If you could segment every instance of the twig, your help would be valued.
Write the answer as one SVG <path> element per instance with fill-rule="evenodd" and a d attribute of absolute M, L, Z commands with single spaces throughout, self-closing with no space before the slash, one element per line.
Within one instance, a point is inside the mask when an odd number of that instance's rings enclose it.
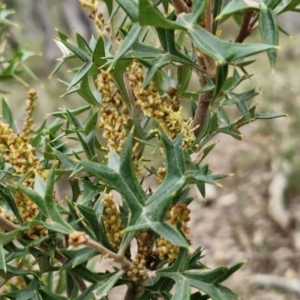
<path fill-rule="evenodd" d="M 192 126 L 194 128 L 196 128 L 194 132 L 196 137 L 200 134 L 203 129 L 207 116 L 209 109 L 210 102 L 213 95 L 213 91 L 208 91 L 210 92 L 202 93 L 199 95 L 197 108 L 195 114 L 194 120 Z M 213 58 L 205 54 L 201 53 L 201 57 L 198 57 L 197 62 L 200 67 L 204 66 L 207 70 L 207 74 L 214 82 L 216 74 L 216 64 Z M 207 31 L 212 32 L 212 2 L 213 1 L 209 0 L 206 7 L 205 12 L 205 27 Z M 199 78 L 200 88 L 204 88 L 207 84 L 204 74 L 201 72 L 199 72 Z M 197 149 L 200 150 L 199 146 Z"/>
<path fill-rule="evenodd" d="M 0 228 L 4 229 L 6 231 L 12 231 L 20 228 L 20 226 L 11 222 L 2 216 L 0 216 Z M 87 287 L 86 286 L 85 282 L 80 278 L 75 275 L 72 275 L 72 276 L 74 280 L 77 284 L 79 288 L 82 292 L 86 290 Z M 59 262 L 64 263 L 66 260 L 65 256 L 59 252 L 60 251 L 55 250 L 55 257 Z M 47 251 L 48 247 L 49 246 L 45 243 L 41 243 L 37 248 L 43 251 Z"/>
<path fill-rule="evenodd" d="M 109 250 L 105 247 L 97 242 L 89 238 L 88 238 L 86 245 L 98 251 L 104 255 L 105 257 L 110 258 L 114 260 L 119 263 L 126 268 L 131 266 L 131 262 L 124 256 L 123 257 Z"/>
<path fill-rule="evenodd" d="M 204 126 L 209 109 L 210 102 L 213 94 L 213 91 L 210 91 L 199 95 L 198 104 L 195 115 L 192 127 L 194 127 L 198 126 L 194 131 L 196 137 L 200 134 L 204 127 Z M 198 147 L 197 150 L 200 150 L 200 147 Z"/>
<path fill-rule="evenodd" d="M 253 11 L 245 11 L 243 17 L 243 21 L 240 28 L 239 32 L 235 40 L 236 43 L 242 43 L 245 39 L 247 37 L 251 34 L 252 30 L 252 26 L 250 24 L 251 19 L 253 15 Z"/>
<path fill-rule="evenodd" d="M 252 277 L 252 282 L 259 285 L 263 286 L 267 286 L 277 288 L 279 288 L 285 291 L 296 294 L 296 295 L 300 296 L 300 282 L 297 278 L 292 279 L 288 279 L 280 277 L 281 276 L 271 275 L 257 274 Z"/>
<path fill-rule="evenodd" d="M 13 223 L 8 220 L 2 216 L 0 216 L 0 228 L 4 229 L 6 231 L 12 231 L 17 229 L 21 227 L 20 226 Z"/>
<path fill-rule="evenodd" d="M 195 136 L 198 136 L 201 132 L 204 126 L 209 107 L 210 101 L 213 93 L 214 92 L 210 91 L 208 92 L 199 94 L 198 103 L 193 122 L 192 127 L 193 128 L 198 127 L 194 130 Z M 207 84 L 204 74 L 201 72 L 199 72 L 199 78 L 200 88 L 204 88 Z M 204 65 L 204 60 L 202 57 L 198 57 L 198 62 L 199 66 Z"/>
<path fill-rule="evenodd" d="M 207 72 L 208 76 L 212 79 L 214 79 L 216 75 L 216 64 L 213 58 L 203 53 L 202 55 L 203 55 L 204 62 Z M 208 32 L 212 32 L 212 11 L 213 7 L 212 4 L 212 0 L 209 0 L 206 7 L 205 12 L 205 27 Z"/>
<path fill-rule="evenodd" d="M 172 4 L 175 10 L 175 14 L 178 15 L 181 13 L 188 13 L 190 12 L 190 8 L 187 5 L 183 0 L 172 0 Z"/>
<path fill-rule="evenodd" d="M 131 261 L 127 259 L 124 255 L 120 255 L 113 252 L 108 249 L 96 241 L 92 240 L 88 235 L 83 232 L 81 232 L 75 231 L 70 234 L 69 235 L 69 240 L 68 238 L 69 245 L 73 245 L 75 246 L 82 245 L 86 245 L 102 253 L 105 258 L 110 258 L 117 262 L 121 264 L 122 269 L 126 270 L 133 266 L 132 265 Z M 148 274 L 148 278 L 155 278 L 156 274 L 155 271 L 147 270 L 149 269 L 144 268 L 144 272 Z"/>
<path fill-rule="evenodd" d="M 20 228 L 20 225 L 15 224 L 11 222 L 2 216 L 0 216 L 0 228 L 1 228 L 7 231 L 7 232 L 15 230 Z M 55 258 L 62 263 L 64 263 L 66 259 L 60 252 L 56 251 L 55 252 Z M 39 245 L 38 248 L 43 251 L 47 251 L 48 247 L 49 246 L 45 243 L 43 243 Z M 26 237 L 26 241 L 28 239 L 27 235 Z"/>
<path fill-rule="evenodd" d="M 208 1 L 205 11 L 205 27 L 207 31 L 212 32 L 212 15 L 213 9 L 212 0 L 208 0 Z"/>
<path fill-rule="evenodd" d="M 131 266 L 131 262 L 124 256 L 121 256 L 111 251 L 99 243 L 93 240 L 87 235 L 83 232 L 74 231 L 73 233 L 69 234 L 69 245 L 73 245 L 75 246 L 82 245 L 86 245 L 98 251 L 103 254 L 104 257 L 113 259 L 115 261 L 120 263 L 123 267 L 128 268 Z"/>

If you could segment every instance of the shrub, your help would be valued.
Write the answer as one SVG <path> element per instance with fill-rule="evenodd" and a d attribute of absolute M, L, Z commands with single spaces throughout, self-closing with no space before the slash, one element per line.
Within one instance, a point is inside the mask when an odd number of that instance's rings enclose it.
<path fill-rule="evenodd" d="M 58 42 L 66 53 L 51 74 L 55 74 L 66 61 L 77 58 L 78 66 L 64 96 L 79 94 L 87 104 L 72 110 L 64 109 L 52 113 L 53 121 L 49 123 L 45 121 L 36 130 L 32 117 L 37 96 L 34 90 L 29 90 L 23 130 L 18 130 L 7 100 L 2 101 L 3 119 L 0 123 L 1 176 L 0 191 L 1 202 L 0 213 L 0 271 L 3 297 L 10 299 L 105 299 L 113 287 L 127 285 L 126 299 L 200 299 L 231 300 L 239 298 L 221 283 L 241 267 L 243 263 L 209 270 L 201 261 L 203 248 L 191 249 L 189 237 L 190 204 L 193 200 L 189 195 L 190 184 L 195 184 L 205 198 L 205 184 L 214 184 L 229 174 L 214 174 L 202 160 L 213 150 L 215 144 L 209 144 L 210 140 L 220 132 L 241 140 L 240 127 L 256 120 L 276 118 L 284 115 L 273 113 L 258 113 L 252 101 L 259 93 L 255 89 L 236 91 L 237 87 L 252 76 L 245 70 L 253 61 L 246 58 L 260 52 L 266 52 L 273 70 L 276 60 L 279 27 L 275 16 L 290 10 L 299 11 L 299 1 L 245 1 L 239 0 L 225 1 L 151 0 L 104 0 L 101 6 L 97 0 L 80 0 L 82 7 L 88 10 L 97 30 L 97 36 L 88 41 L 76 33 L 76 43 L 58 31 Z M 234 41 L 223 41 L 220 26 L 231 18 L 237 23 L 238 31 Z M 15 58 L 2 61 L 1 79 L 16 78 Z M 56 196 L 55 185 L 58 189 L 66 176 L 72 192 L 71 198 L 60 199 Z M 99 255 L 115 262 L 113 270 L 97 270 Z M 263 43 L 242 43 L 258 27 Z M 188 99 L 190 117 L 184 117 L 181 99 Z M 228 112 L 228 106 L 235 106 L 240 117 L 234 120 Z M 147 176 L 159 186 L 152 189 L 144 183 Z M 2 23 L 7 23 L 8 10 L 1 8 Z M 200 86 L 193 89 L 191 83 L 196 76 Z"/>

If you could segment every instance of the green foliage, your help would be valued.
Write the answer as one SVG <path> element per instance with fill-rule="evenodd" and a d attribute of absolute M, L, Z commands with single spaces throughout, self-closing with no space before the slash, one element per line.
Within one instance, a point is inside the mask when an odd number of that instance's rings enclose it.
<path fill-rule="evenodd" d="M 12 80 L 13 79 L 18 81 L 27 87 L 29 85 L 24 81 L 20 75 L 24 71 L 28 74 L 34 79 L 38 79 L 36 77 L 30 69 L 26 64 L 25 61 L 36 54 L 30 51 L 29 51 L 24 47 L 18 45 L 18 49 L 12 53 L 11 49 L 7 46 L 6 35 L 7 34 L 6 29 L 9 26 L 17 26 L 9 18 L 10 15 L 14 14 L 14 10 L 7 9 L 0 3 L 0 54 L 1 58 L 0 63 L 0 81 Z M 4 90 L 0 90 L 1 94 L 9 92 Z"/>
<path fill-rule="evenodd" d="M 0 287 L 10 287 L 2 296 L 11 299 L 106 299 L 113 286 L 128 285 L 126 299 L 150 300 L 159 298 L 176 300 L 193 299 L 233 300 L 240 298 L 222 283 L 244 264 L 238 263 L 230 267 L 220 267 L 209 271 L 201 262 L 202 256 L 201 246 L 191 252 L 187 222 L 188 206 L 192 200 L 188 195 L 190 186 L 194 183 L 205 198 L 205 184 L 215 184 L 228 174 L 215 174 L 202 161 L 216 146 L 208 142 L 219 133 L 224 133 L 236 139 L 242 138 L 238 128 L 258 119 L 270 119 L 285 116 L 279 113 L 258 113 L 252 99 L 259 95 L 255 88 L 241 91 L 242 84 L 252 76 L 245 69 L 255 61 L 246 58 L 265 51 L 273 70 L 276 62 L 279 37 L 276 16 L 286 11 L 299 11 L 299 1 L 225 1 L 193 1 L 190 8 L 184 1 L 106 0 L 107 16 L 96 15 L 93 7 L 97 1 L 87 1 L 99 33 L 88 42 L 77 33 L 75 42 L 58 31 L 58 40 L 68 50 L 53 71 L 52 76 L 70 59 L 77 59 L 78 65 L 70 82 L 63 82 L 68 87 L 64 96 L 80 95 L 86 104 L 73 110 L 63 109 L 52 113 L 53 123 L 44 122 L 32 137 L 20 141 L 13 114 L 6 99 L 2 100 L 2 118 L 16 134 L 14 134 L 1 122 L 0 147 L 1 151 L 0 216 Z M 33 53 L 20 49 L 1 63 L 0 80 L 18 78 L 18 66 L 31 74 L 24 62 Z M 236 41 L 224 41 L 219 27 L 231 17 L 239 24 L 239 30 Z M 34 152 L 32 144 L 41 155 L 35 161 L 25 150 L 12 158 L 13 146 L 7 146 L 8 135 L 24 148 Z M 96 269 L 99 256 L 114 259 L 119 265 L 111 271 Z M 189 99 L 192 110 L 191 120 L 183 120 L 179 100 L 184 98 Z M 57 200 L 55 191 L 62 185 L 68 184 L 73 196 Z M 241 43 L 259 26 L 262 43 Z M 38 209 L 33 217 L 27 218 L 18 198 L 20 194 L 32 210 Z M 7 17 L 13 12 L 1 7 L 0 22 L 4 27 L 13 25 Z M 22 173 L 16 171 L 17 159 L 22 155 L 24 165 L 31 165 Z M 144 182 L 150 177 L 160 180 L 158 186 L 151 189 Z M 161 152 L 161 165 L 156 164 L 149 152 Z M 138 242 L 138 254 L 135 258 L 131 244 L 134 239 Z M 232 119 L 228 106 L 235 106 L 238 119 Z M 195 88 L 190 87 L 194 76 L 198 77 L 201 86 Z M 191 154 L 199 151 L 200 161 L 193 161 Z M 139 248 L 143 233 L 146 237 L 144 248 Z M 114 194 L 119 200 L 119 209 L 111 199 Z M 181 212 L 173 213 L 172 208 L 181 208 Z M 191 287 L 199 290 L 191 295 Z"/>

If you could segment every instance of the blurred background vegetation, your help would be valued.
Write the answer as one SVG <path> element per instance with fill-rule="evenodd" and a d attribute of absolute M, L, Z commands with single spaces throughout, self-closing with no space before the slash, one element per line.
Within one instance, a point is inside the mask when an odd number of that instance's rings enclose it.
<path fill-rule="evenodd" d="M 228 136 L 218 136 L 213 142 L 219 142 L 208 162 L 216 173 L 235 173 L 234 177 L 227 178 L 222 182 L 224 187 L 216 189 L 211 188 L 206 200 L 198 199 L 193 203 L 194 224 L 192 226 L 192 242 L 205 246 L 207 255 L 204 262 L 209 266 L 225 265 L 242 260 L 249 259 L 244 268 L 230 279 L 231 288 L 245 299 L 256 300 L 295 300 L 300 298 L 300 160 L 299 152 L 300 146 L 299 130 L 300 126 L 300 18 L 298 14 L 288 13 L 280 17 L 281 27 L 291 35 L 280 34 L 280 48 L 275 74 L 271 72 L 266 54 L 255 56 L 256 61 L 248 71 L 255 75 L 245 84 L 250 88 L 257 87 L 261 93 L 256 99 L 259 111 L 264 112 L 272 111 L 290 114 L 286 118 L 264 121 L 258 121 L 241 129 L 244 139 L 240 142 Z M 77 31 L 89 41 L 92 34 L 97 35 L 87 15 L 76 0 L 7 0 L 1 2 L 16 13 L 9 18 L 18 25 L 9 27 L 7 37 L 9 53 L 20 52 L 25 55 L 36 53 L 25 62 L 33 74 L 21 73 L 19 82 L 4 81 L 0 82 L 0 91 L 5 90 L 17 121 L 22 124 L 25 113 L 25 102 L 29 87 L 37 90 L 39 98 L 34 118 L 38 125 L 51 113 L 61 107 L 75 108 L 84 103 L 79 96 L 73 94 L 64 98 L 59 97 L 66 92 L 66 87 L 61 81 L 70 81 L 73 75 L 67 72 L 77 66 L 76 61 L 67 63 L 55 76 L 48 78 L 62 54 L 55 41 L 55 28 L 73 39 Z M 223 24 L 221 38 L 232 40 L 238 32 L 234 22 L 228 21 Z M 259 32 L 255 33 L 248 41 L 260 42 Z M 197 89 L 197 80 L 193 83 Z M 198 198 L 198 194 L 194 192 L 194 196 Z"/>

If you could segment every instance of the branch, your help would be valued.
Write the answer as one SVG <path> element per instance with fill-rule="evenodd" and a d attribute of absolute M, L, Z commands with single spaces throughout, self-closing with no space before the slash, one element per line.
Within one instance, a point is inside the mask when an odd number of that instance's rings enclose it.
<path fill-rule="evenodd" d="M 202 132 L 206 119 L 209 109 L 210 102 L 214 91 L 210 91 L 205 93 L 201 93 L 199 96 L 198 103 L 194 119 L 192 126 L 192 128 L 196 128 L 194 131 L 196 138 Z M 198 146 L 197 151 L 201 150 Z"/>
<path fill-rule="evenodd" d="M 212 32 L 212 15 L 213 9 L 212 0 L 208 0 L 208 1 L 205 11 L 205 27 L 207 31 Z"/>
<path fill-rule="evenodd" d="M 12 231 L 20 228 L 20 226 L 11 222 L 2 216 L 0 214 L 0 228 L 4 229 L 6 231 Z M 72 275 L 72 276 L 74 280 L 77 284 L 79 288 L 82 292 L 86 290 L 87 287 L 86 286 L 85 282 L 80 278 L 74 275 Z M 55 250 L 55 258 L 60 262 L 63 264 L 66 260 L 65 256 L 59 252 L 60 251 Z M 49 246 L 45 243 L 43 243 L 36 247 L 43 251 L 47 251 L 48 247 Z"/>
<path fill-rule="evenodd" d="M 124 255 L 119 255 L 111 251 L 96 241 L 92 240 L 88 235 L 83 232 L 74 231 L 73 233 L 69 234 L 69 238 L 68 239 L 69 245 L 79 246 L 80 245 L 86 245 L 102 253 L 105 258 L 110 258 L 117 262 L 121 264 L 121 266 L 124 270 L 129 269 L 133 266 L 132 265 L 131 261 L 127 259 Z M 150 278 L 155 278 L 155 272 L 144 268 L 144 270 L 147 274 L 149 279 Z"/>
<path fill-rule="evenodd" d="M 183 0 L 172 0 L 172 4 L 175 10 L 175 14 L 178 15 L 181 13 L 190 13 L 190 9 L 187 5 Z"/>
<path fill-rule="evenodd" d="M 204 126 L 205 122 L 209 109 L 210 102 L 214 91 L 208 91 L 210 92 L 202 93 L 199 95 L 197 107 L 195 114 L 194 120 L 192 126 L 193 128 L 197 128 L 194 131 L 196 138 L 200 134 Z M 206 68 L 207 74 L 214 82 L 216 73 L 216 64 L 213 58 L 205 54 L 201 54 L 201 56 L 197 58 L 198 66 Z M 207 31 L 212 32 L 212 2 L 213 1 L 209 0 L 206 7 L 205 14 L 205 27 Z M 207 84 L 205 77 L 203 73 L 199 72 L 199 78 L 200 88 L 204 88 Z M 197 149 L 200 150 L 200 148 Z"/>
<path fill-rule="evenodd" d="M 131 262 L 124 256 L 120 256 L 117 254 L 109 250 L 105 247 L 97 242 L 89 238 L 86 244 L 86 245 L 102 253 L 105 257 L 110 258 L 111 258 L 126 268 L 131 266 Z"/>
<path fill-rule="evenodd" d="M 114 260 L 119 263 L 126 268 L 130 267 L 131 266 L 131 262 L 125 257 L 117 254 L 111 251 L 99 243 L 93 240 L 87 235 L 83 232 L 74 231 L 73 233 L 69 234 L 69 245 L 73 245 L 75 246 L 82 245 L 86 245 L 98 251 L 104 255 L 104 257 L 113 259 Z"/>
<path fill-rule="evenodd" d="M 11 222 L 2 216 L 0 214 L 0 228 L 1 228 L 8 232 L 11 231 L 15 230 L 20 228 L 20 225 L 15 224 Z M 62 263 L 64 263 L 66 259 L 60 252 L 56 251 L 55 252 L 55 258 Z M 48 246 L 46 243 L 42 243 L 37 247 L 41 250 L 45 252 L 48 248 Z M 26 241 L 28 239 L 27 235 L 26 237 Z"/>
<path fill-rule="evenodd" d="M 11 222 L 2 216 L 0 214 L 0 228 L 1 228 L 8 232 L 11 231 L 15 230 L 20 228 L 20 225 L 15 224 Z M 57 251 L 55 251 L 55 258 L 62 263 L 64 263 L 66 259 L 64 255 Z M 43 251 L 46 252 L 48 248 L 48 245 L 45 243 L 43 243 L 39 245 L 38 248 Z M 26 241 L 28 239 L 27 235 L 26 237 Z"/>
<path fill-rule="evenodd" d="M 245 11 L 243 17 L 243 21 L 240 28 L 239 32 L 235 40 L 236 43 L 242 43 L 245 39 L 247 37 L 252 33 L 252 27 L 250 24 L 251 19 L 253 15 L 253 11 Z"/>
<path fill-rule="evenodd" d="M 208 76 L 214 80 L 214 79 L 216 75 L 216 66 L 215 62 L 213 58 L 205 54 L 201 54 L 203 55 L 204 62 L 207 72 Z M 212 4 L 212 0 L 209 0 L 206 7 L 205 12 L 205 27 L 207 31 L 211 33 L 212 31 L 212 12 L 213 8 Z"/>

